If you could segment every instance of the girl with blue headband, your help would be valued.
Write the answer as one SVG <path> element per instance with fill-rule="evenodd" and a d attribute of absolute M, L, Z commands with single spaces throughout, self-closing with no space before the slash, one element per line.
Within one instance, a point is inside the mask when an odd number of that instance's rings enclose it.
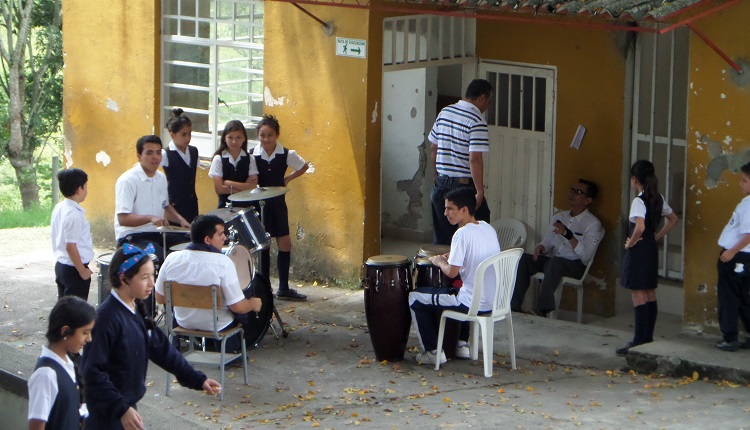
<path fill-rule="evenodd" d="M 141 429 L 145 427 L 141 416 L 137 411 L 137 402 L 144 396 L 146 389 L 145 381 L 149 359 L 170 373 L 174 374 L 181 385 L 215 395 L 221 392 L 221 386 L 217 381 L 207 378 L 205 374 L 192 368 L 177 349 L 172 346 L 168 339 L 147 313 L 143 300 L 147 299 L 154 288 L 154 266 L 151 255 L 155 251 L 151 243 L 143 250 L 129 244 L 125 244 L 113 254 L 110 266 L 111 295 L 97 308 L 97 322 L 92 333 L 93 341 L 85 346 L 81 367 L 81 371 L 85 384 L 89 416 L 86 420 L 85 427 L 95 429 Z"/>

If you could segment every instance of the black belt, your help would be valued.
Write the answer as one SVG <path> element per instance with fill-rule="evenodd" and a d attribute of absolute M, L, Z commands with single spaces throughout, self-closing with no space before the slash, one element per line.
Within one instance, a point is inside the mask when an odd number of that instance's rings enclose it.
<path fill-rule="evenodd" d="M 445 175 L 438 175 L 438 179 L 444 181 L 442 182 L 451 183 L 456 183 L 460 184 L 465 185 L 473 184 L 473 178 L 469 177 L 452 177 Z"/>

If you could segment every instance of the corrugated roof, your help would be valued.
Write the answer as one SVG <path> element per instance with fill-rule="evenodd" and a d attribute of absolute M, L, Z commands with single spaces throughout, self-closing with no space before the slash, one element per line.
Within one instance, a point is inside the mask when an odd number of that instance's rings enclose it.
<path fill-rule="evenodd" d="M 379 10 L 409 14 L 437 14 L 496 20 L 535 22 L 631 31 L 645 31 L 662 33 L 691 22 L 737 3 L 742 0 L 532 0 L 271 0 L 302 4 L 310 4 Z"/>

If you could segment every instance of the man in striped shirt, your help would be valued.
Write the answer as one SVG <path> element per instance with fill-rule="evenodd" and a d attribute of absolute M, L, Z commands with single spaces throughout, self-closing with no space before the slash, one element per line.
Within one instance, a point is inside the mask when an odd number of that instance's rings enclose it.
<path fill-rule="evenodd" d="M 428 138 L 431 143 L 431 156 L 434 178 L 434 185 L 431 196 L 434 233 L 433 244 L 450 245 L 452 237 L 456 230 L 456 226 L 450 224 L 444 214 L 445 196 L 448 191 L 460 187 L 471 187 L 475 189 L 477 206 L 475 219 L 490 222 L 490 211 L 484 198 L 483 179 L 483 153 L 489 151 L 489 138 L 488 127 L 483 114 L 489 107 L 494 93 L 492 86 L 486 79 L 475 79 L 469 84 L 463 99 L 441 110 L 431 131 Z"/>

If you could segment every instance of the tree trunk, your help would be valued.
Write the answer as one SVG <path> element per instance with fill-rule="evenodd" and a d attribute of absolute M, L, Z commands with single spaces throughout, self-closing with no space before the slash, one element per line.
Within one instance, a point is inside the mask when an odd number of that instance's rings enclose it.
<path fill-rule="evenodd" d="M 22 200 L 22 207 L 26 210 L 39 204 L 39 188 L 36 182 L 36 174 L 33 162 L 33 151 L 28 149 L 24 141 L 26 137 L 23 131 L 23 112 L 25 89 L 25 77 L 22 70 L 23 62 L 10 62 L 9 73 L 10 123 L 11 129 L 9 145 L 9 160 L 15 171 L 18 185 Z"/>
<path fill-rule="evenodd" d="M 24 160 L 14 160 L 11 163 L 14 169 L 18 186 L 21 196 L 23 209 L 27 210 L 39 204 L 39 187 L 37 184 L 37 177 L 32 159 Z"/>

